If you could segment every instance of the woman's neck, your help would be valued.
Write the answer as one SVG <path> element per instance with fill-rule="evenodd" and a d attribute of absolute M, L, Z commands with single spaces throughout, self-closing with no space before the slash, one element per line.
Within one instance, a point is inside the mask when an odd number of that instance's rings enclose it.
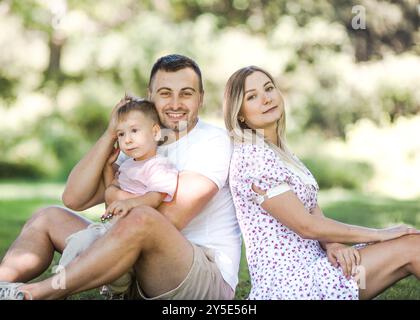
<path fill-rule="evenodd" d="M 277 146 L 279 146 L 279 144 L 277 132 L 277 124 L 276 124 L 272 126 L 264 129 L 264 135 L 265 139 L 266 139 L 272 143 Z"/>

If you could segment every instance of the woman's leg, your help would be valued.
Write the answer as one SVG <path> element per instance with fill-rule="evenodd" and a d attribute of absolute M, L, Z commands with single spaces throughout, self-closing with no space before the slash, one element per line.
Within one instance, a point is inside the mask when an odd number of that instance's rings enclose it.
<path fill-rule="evenodd" d="M 38 210 L 25 224 L 20 234 L 11 246 L 4 257 L 0 265 L 0 281 L 17 282 L 26 282 L 35 278 L 44 272 L 50 265 L 55 251 L 62 252 L 65 246 L 65 239 L 73 233 L 85 228 L 89 225 L 90 221 L 64 208 L 56 206 L 52 206 Z"/>
<path fill-rule="evenodd" d="M 371 299 L 379 294 L 398 281 L 412 274 L 420 280 L 420 235 L 408 235 L 400 238 L 368 246 L 360 250 L 361 257 L 360 280 L 361 287 L 359 290 L 360 299 Z"/>

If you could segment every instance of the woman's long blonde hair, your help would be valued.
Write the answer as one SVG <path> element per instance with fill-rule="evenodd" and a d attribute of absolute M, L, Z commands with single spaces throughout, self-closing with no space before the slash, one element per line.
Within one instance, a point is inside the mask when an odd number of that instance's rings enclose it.
<path fill-rule="evenodd" d="M 266 139 L 262 133 L 256 130 L 250 128 L 243 122 L 239 121 L 239 115 L 243 104 L 246 78 L 254 72 L 262 72 L 270 79 L 277 90 L 279 90 L 277 85 L 272 76 L 267 71 L 255 66 L 249 66 L 240 69 L 233 74 L 229 79 L 225 87 L 223 107 L 225 125 L 233 140 L 242 143 L 255 143 L 255 141 L 259 139 L 271 148 L 281 159 L 302 171 L 303 171 L 302 165 L 293 157 L 286 144 L 285 132 L 286 126 L 286 118 L 284 106 L 284 99 L 280 92 L 283 107 L 283 111 L 280 118 L 277 123 L 277 131 L 278 145 L 277 145 Z"/>

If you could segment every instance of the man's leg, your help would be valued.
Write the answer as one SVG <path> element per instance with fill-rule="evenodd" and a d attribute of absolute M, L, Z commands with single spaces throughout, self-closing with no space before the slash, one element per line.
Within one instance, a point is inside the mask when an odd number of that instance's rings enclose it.
<path fill-rule="evenodd" d="M 24 282 L 32 280 L 44 272 L 50 265 L 55 251 L 62 252 L 65 246 L 65 239 L 71 234 L 87 227 L 90 222 L 86 219 L 64 208 L 55 206 L 51 206 L 38 211 L 27 221 L 18 237 L 8 250 L 0 265 L 0 281 L 17 282 Z"/>
<path fill-rule="evenodd" d="M 175 288 L 185 279 L 191 267 L 193 259 L 193 247 L 170 222 L 170 221 L 154 209 L 147 207 L 134 208 L 127 216 L 118 220 L 105 235 L 94 242 L 91 246 L 68 265 L 63 272 L 43 281 L 22 286 L 22 290 L 30 293 L 34 299 L 57 299 L 109 283 L 117 279 L 135 265 L 145 293 L 151 295 L 162 293 Z M 65 276 L 65 288 L 54 289 L 54 284 Z"/>

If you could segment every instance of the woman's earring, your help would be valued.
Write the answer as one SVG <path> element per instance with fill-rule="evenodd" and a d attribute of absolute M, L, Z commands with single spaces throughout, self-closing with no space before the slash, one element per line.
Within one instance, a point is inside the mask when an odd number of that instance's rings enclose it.
<path fill-rule="evenodd" d="M 245 119 L 241 116 L 240 115 L 239 120 L 242 124 L 243 123 L 245 122 Z"/>

